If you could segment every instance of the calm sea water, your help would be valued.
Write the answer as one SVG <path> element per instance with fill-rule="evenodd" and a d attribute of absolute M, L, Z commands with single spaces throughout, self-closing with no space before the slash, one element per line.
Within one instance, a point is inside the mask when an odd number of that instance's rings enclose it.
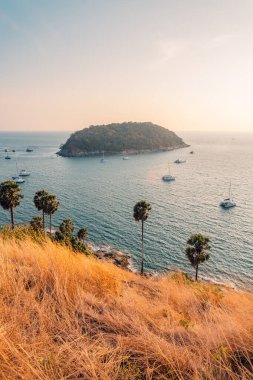
<path fill-rule="evenodd" d="M 152 204 L 152 211 L 148 220 L 145 224 L 145 267 L 151 271 L 163 271 L 169 268 L 177 268 L 193 274 L 193 270 L 184 254 L 185 242 L 192 232 L 200 232 L 208 234 L 211 239 L 212 247 L 210 260 L 200 267 L 200 276 L 205 279 L 233 284 L 253 290 L 253 252 L 253 135 L 180 134 L 192 147 L 176 151 L 132 156 L 130 160 L 125 161 L 119 156 L 109 157 L 107 164 L 101 164 L 98 158 L 62 158 L 55 155 L 59 145 L 67 139 L 69 133 L 0 133 L 0 181 L 9 180 L 17 171 L 16 167 L 29 169 L 32 174 L 22 186 L 24 197 L 21 206 L 15 210 L 16 222 L 27 222 L 38 213 L 32 202 L 35 191 L 45 189 L 56 194 L 61 202 L 59 210 L 53 218 L 53 224 L 57 227 L 63 218 L 72 218 L 77 227 L 88 227 L 90 239 L 99 244 L 103 243 L 112 245 L 131 254 L 134 265 L 138 268 L 139 262 L 141 225 L 133 220 L 132 212 L 135 202 L 144 198 Z M 232 183 L 233 196 L 238 207 L 225 211 L 219 207 L 219 202 L 228 195 L 230 179 Z M 160 178 L 167 173 L 167 161 L 171 161 L 171 173 L 177 177 L 175 183 L 165 183 Z M 9 213 L 0 209 L 0 225 L 9 222 Z M 11 153 L 12 160 L 5 160 L 4 148 L 16 149 L 16 153 Z M 187 159 L 185 164 L 177 165 L 173 163 L 176 158 Z M 25 153 L 26 146 L 34 147 L 34 153 Z M 191 148 L 196 152 L 193 156 L 189 154 Z"/>

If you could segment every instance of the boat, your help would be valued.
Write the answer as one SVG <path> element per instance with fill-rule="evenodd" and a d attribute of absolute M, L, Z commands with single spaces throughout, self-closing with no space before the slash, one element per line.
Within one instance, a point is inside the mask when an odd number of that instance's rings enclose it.
<path fill-rule="evenodd" d="M 12 179 L 12 181 L 16 182 L 18 184 L 24 183 L 26 181 L 24 179 L 19 177 L 20 176 L 13 176 Z"/>
<path fill-rule="evenodd" d="M 162 177 L 163 181 L 170 182 L 175 181 L 176 177 L 172 176 L 170 172 L 170 167 L 168 163 L 169 170 L 169 174 L 165 175 Z"/>
<path fill-rule="evenodd" d="M 25 169 L 21 169 L 19 173 L 20 178 L 21 177 L 25 177 L 30 176 L 31 173 Z"/>
<path fill-rule="evenodd" d="M 8 154 L 7 152 L 7 155 L 5 157 L 6 160 L 10 160 L 11 158 Z"/>
<path fill-rule="evenodd" d="M 28 147 L 26 150 L 26 152 L 33 152 L 33 149 Z"/>
<path fill-rule="evenodd" d="M 186 161 L 187 160 L 182 160 L 178 159 L 174 161 L 174 163 L 179 164 L 185 163 Z"/>
<path fill-rule="evenodd" d="M 169 182 L 174 181 L 175 181 L 176 178 L 174 176 L 170 175 L 166 175 L 162 177 L 163 181 Z"/>
<path fill-rule="evenodd" d="M 225 209 L 228 209 L 236 206 L 236 204 L 233 200 L 231 196 L 231 183 L 230 181 L 229 192 L 229 197 L 225 199 L 221 202 L 220 201 L 220 206 Z"/>
<path fill-rule="evenodd" d="M 104 150 L 103 152 L 103 156 L 100 160 L 101 163 L 106 163 L 107 161 L 104 157 Z"/>
<path fill-rule="evenodd" d="M 194 154 L 195 152 L 194 151 L 190 151 L 190 154 Z"/>
<path fill-rule="evenodd" d="M 129 160 L 130 158 L 127 156 L 125 156 L 121 159 L 125 160 Z"/>

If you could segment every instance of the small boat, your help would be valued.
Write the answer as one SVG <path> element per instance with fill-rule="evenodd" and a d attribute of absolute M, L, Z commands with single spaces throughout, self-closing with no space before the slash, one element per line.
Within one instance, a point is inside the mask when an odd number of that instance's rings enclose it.
<path fill-rule="evenodd" d="M 15 153 L 16 152 L 15 149 L 12 149 L 12 152 Z"/>
<path fill-rule="evenodd" d="M 172 176 L 170 172 L 170 166 L 168 163 L 169 173 L 170 174 L 165 175 L 162 177 L 163 181 L 170 182 L 175 181 L 176 177 Z"/>
<path fill-rule="evenodd" d="M 194 154 L 195 152 L 194 151 L 190 151 L 190 154 Z"/>
<path fill-rule="evenodd" d="M 182 160 L 178 159 L 174 161 L 174 163 L 179 164 L 185 163 L 186 161 L 187 160 Z"/>
<path fill-rule="evenodd" d="M 18 184 L 24 183 L 26 181 L 24 179 L 19 177 L 20 176 L 14 176 L 13 178 L 12 176 L 12 181 L 16 182 Z"/>
<path fill-rule="evenodd" d="M 25 169 L 21 169 L 19 173 L 20 178 L 21 177 L 25 177 L 30 176 L 31 173 Z"/>
<path fill-rule="evenodd" d="M 9 150 L 5 148 L 4 151 L 5 152 L 7 153 L 8 151 Z"/>
<path fill-rule="evenodd" d="M 121 159 L 125 160 L 129 160 L 130 158 L 127 156 L 125 156 Z"/>
<path fill-rule="evenodd" d="M 5 157 L 6 160 L 10 160 L 11 158 L 8 154 L 7 152 L 7 155 Z"/>
<path fill-rule="evenodd" d="M 162 177 L 163 181 L 169 182 L 174 181 L 175 181 L 176 178 L 174 176 L 170 175 L 166 175 Z"/>
<path fill-rule="evenodd" d="M 33 149 L 28 147 L 26 150 L 26 152 L 33 152 Z"/>
<path fill-rule="evenodd" d="M 103 152 L 103 156 L 100 160 L 101 163 L 106 163 L 107 161 L 104 157 L 104 150 Z"/>
<path fill-rule="evenodd" d="M 231 196 L 231 183 L 230 181 L 229 193 L 229 197 L 225 199 L 221 202 L 220 201 L 220 206 L 225 209 L 228 209 L 236 206 L 236 204 L 233 200 Z"/>

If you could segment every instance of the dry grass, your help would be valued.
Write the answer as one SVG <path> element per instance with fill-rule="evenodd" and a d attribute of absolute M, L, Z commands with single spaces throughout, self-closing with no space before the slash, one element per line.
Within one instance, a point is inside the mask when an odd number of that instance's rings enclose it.
<path fill-rule="evenodd" d="M 50 380 L 57 379 L 127 380 L 140 379 L 202 380 L 232 379 L 245 380 L 253 378 L 253 295 L 211 285 L 193 283 L 180 274 L 159 280 L 143 278 L 119 269 L 110 264 L 103 264 L 91 258 L 74 254 L 61 246 L 57 246 L 49 241 L 42 247 L 28 239 L 20 243 L 0 240 L 0 379 Z"/>

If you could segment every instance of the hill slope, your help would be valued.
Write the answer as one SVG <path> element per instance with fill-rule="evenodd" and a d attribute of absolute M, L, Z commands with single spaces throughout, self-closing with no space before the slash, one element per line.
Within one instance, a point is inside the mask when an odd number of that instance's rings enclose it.
<path fill-rule="evenodd" d="M 180 137 L 179 137 L 173 132 L 167 129 L 149 122 L 139 123 L 128 122 L 127 123 L 91 126 L 80 131 L 73 133 L 57 154 L 64 156 L 84 156 L 100 154 L 103 151 L 110 154 L 116 154 L 126 152 L 129 154 L 150 151 L 167 150 L 185 147 L 187 146 Z"/>
<path fill-rule="evenodd" d="M 112 380 L 160 379 L 183 380 L 252 379 L 253 369 L 253 295 L 211 285 L 197 284 L 187 280 L 180 274 L 158 280 L 152 278 L 147 279 L 94 259 L 70 252 L 64 247 L 55 245 L 49 241 L 42 247 L 29 240 L 18 243 L 0 240 L 0 316 L 1 320 L 0 343 L 0 378 L 10 380 L 17 379 L 34 380 L 38 379 L 49 380 L 59 379 Z"/>

